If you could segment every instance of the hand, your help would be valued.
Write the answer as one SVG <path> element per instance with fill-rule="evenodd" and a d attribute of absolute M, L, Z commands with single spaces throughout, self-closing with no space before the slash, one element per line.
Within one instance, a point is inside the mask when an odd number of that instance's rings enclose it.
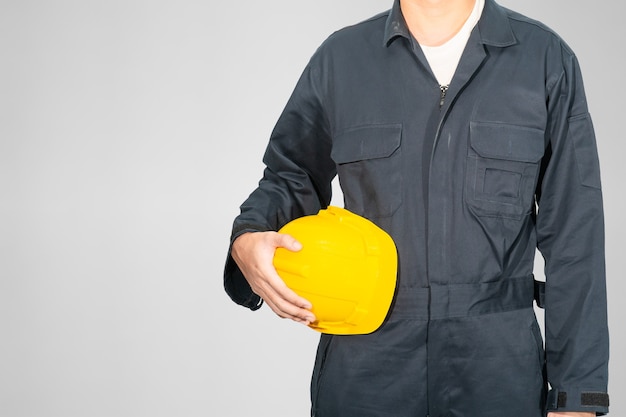
<path fill-rule="evenodd" d="M 299 251 L 303 246 L 291 236 L 275 232 L 250 232 L 239 236 L 233 243 L 231 253 L 233 257 L 253 291 L 263 299 L 267 304 L 279 317 L 286 318 L 308 325 L 315 321 L 315 317 L 310 310 L 312 307 L 309 301 L 299 296 L 295 292 L 288 288 L 276 271 L 273 265 L 273 259 L 276 249 L 280 247 L 293 251 Z"/>
<path fill-rule="evenodd" d="M 597 415 L 593 412 L 549 412 L 547 416 L 548 417 L 594 417 Z"/>

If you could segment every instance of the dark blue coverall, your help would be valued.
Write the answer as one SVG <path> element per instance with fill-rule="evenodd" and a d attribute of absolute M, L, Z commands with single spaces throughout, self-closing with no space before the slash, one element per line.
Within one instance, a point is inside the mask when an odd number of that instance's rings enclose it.
<path fill-rule="evenodd" d="M 320 417 L 540 417 L 548 410 L 607 412 L 608 336 L 606 310 L 603 209 L 599 167 L 595 139 L 577 59 L 561 38 L 546 26 L 487 0 L 447 91 L 440 88 L 420 48 L 408 31 L 397 0 L 390 11 L 333 33 L 312 56 L 273 131 L 264 158 L 266 168 L 259 185 L 244 203 L 234 223 L 231 242 L 243 232 L 277 230 L 293 218 L 316 213 L 331 202 L 331 180 L 338 174 L 346 208 L 375 222 L 392 236 L 398 248 L 399 266 L 397 293 L 388 317 L 380 329 L 369 335 L 343 336 L 321 335 L 311 383 L 312 416 Z M 225 266 L 224 287 L 234 302 L 256 310 L 263 302 L 251 289 L 230 255 Z M 545 259 L 546 286 L 535 283 L 532 275 L 536 247 Z M 545 349 L 533 308 L 534 298 L 545 305 Z"/>

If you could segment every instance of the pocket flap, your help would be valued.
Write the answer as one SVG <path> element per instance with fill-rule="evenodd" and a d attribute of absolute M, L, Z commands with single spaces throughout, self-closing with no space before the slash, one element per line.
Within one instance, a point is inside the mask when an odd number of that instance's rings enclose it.
<path fill-rule="evenodd" d="M 370 159 L 389 157 L 399 148 L 401 140 L 402 124 L 385 124 L 383 125 L 368 125 L 349 129 L 343 132 L 334 139 L 333 148 L 331 152 L 332 159 L 338 164 L 353 162 Z"/>
<path fill-rule="evenodd" d="M 544 154 L 545 148 L 544 131 L 540 129 L 501 123 L 475 122 L 470 122 L 470 134 L 471 146 L 477 154 L 483 157 L 497 159 L 509 160 L 523 162 L 538 162 Z"/>

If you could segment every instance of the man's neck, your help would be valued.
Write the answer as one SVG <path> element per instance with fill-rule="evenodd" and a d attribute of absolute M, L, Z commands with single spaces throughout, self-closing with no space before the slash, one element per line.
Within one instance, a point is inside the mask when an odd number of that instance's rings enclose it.
<path fill-rule="evenodd" d="M 460 30 L 472 11 L 476 0 L 400 0 L 400 4 L 403 15 L 412 34 L 420 44 L 430 46 L 438 46 L 443 44 L 452 38 Z"/>

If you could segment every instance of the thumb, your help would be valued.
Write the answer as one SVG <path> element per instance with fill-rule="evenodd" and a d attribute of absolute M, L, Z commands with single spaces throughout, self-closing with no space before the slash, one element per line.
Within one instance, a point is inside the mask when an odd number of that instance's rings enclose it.
<path fill-rule="evenodd" d="M 288 234 L 279 233 L 276 244 L 277 244 L 277 247 L 282 247 L 291 251 L 300 251 L 302 248 L 302 244 L 298 241 L 292 236 Z"/>

